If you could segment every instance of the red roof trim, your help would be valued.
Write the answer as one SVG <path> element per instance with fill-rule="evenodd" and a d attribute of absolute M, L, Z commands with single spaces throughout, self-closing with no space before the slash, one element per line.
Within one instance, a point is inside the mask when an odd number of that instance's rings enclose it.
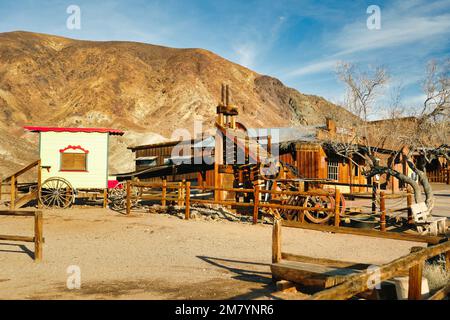
<path fill-rule="evenodd" d="M 52 127 L 32 126 L 25 126 L 24 129 L 29 131 L 32 132 L 75 132 L 96 133 L 108 133 L 112 135 L 123 135 L 124 131 L 119 130 L 115 129 L 101 128 L 81 128 L 59 127 Z"/>

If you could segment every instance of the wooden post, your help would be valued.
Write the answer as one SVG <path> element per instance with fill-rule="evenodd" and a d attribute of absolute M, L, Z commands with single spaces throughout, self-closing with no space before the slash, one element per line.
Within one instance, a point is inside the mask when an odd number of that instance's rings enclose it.
<path fill-rule="evenodd" d="M 35 233 L 34 237 L 35 249 L 34 258 L 35 262 L 40 262 L 42 259 L 42 253 L 43 233 L 43 216 L 41 211 L 37 211 L 35 214 L 35 224 L 34 229 Z"/>
<path fill-rule="evenodd" d="M 281 251 L 281 220 L 280 220 L 275 217 L 274 218 L 273 226 L 272 241 L 272 263 L 278 263 L 280 262 L 282 258 Z"/>
<path fill-rule="evenodd" d="M 423 268 L 424 262 L 420 260 L 417 264 L 409 269 L 409 277 L 408 296 L 408 300 L 421 300 L 422 296 L 422 280 Z M 425 249 L 421 247 L 414 247 L 410 249 L 412 253 L 418 252 Z"/>
<path fill-rule="evenodd" d="M 410 188 L 408 186 L 407 193 L 407 206 L 408 212 L 407 210 L 408 220 L 408 224 L 414 224 L 414 221 L 412 212 L 411 207 L 413 204 L 413 195 Z"/>
<path fill-rule="evenodd" d="M 41 160 L 38 161 L 37 172 L 37 191 L 38 191 L 36 196 L 37 200 L 38 208 L 40 209 L 42 208 L 42 204 L 40 200 L 39 193 L 40 189 L 41 191 L 42 179 L 42 169 L 41 164 L 42 164 Z"/>
<path fill-rule="evenodd" d="M 272 152 L 272 136 L 270 135 L 268 135 L 267 140 L 267 152 L 268 156 L 271 156 Z"/>
<path fill-rule="evenodd" d="M 2 195 L 2 190 L 3 182 L 3 178 L 4 177 L 0 176 L 0 201 L 1 203 Z"/>
<path fill-rule="evenodd" d="M 340 203 L 341 193 L 339 189 L 337 187 L 335 190 L 335 206 L 334 210 L 335 218 L 335 226 L 338 227 L 340 226 Z"/>
<path fill-rule="evenodd" d="M 385 196 L 385 192 L 380 192 L 380 209 L 381 213 L 380 220 L 380 231 L 386 231 L 386 211 Z"/>
<path fill-rule="evenodd" d="M 108 202 L 108 189 L 106 188 L 104 189 L 103 200 L 103 208 L 107 208 Z"/>
<path fill-rule="evenodd" d="M 126 214 L 129 215 L 131 214 L 131 182 L 129 181 L 127 181 L 126 186 Z"/>
<path fill-rule="evenodd" d="M 446 184 L 449 185 L 450 185 L 450 169 L 447 169 L 447 175 Z"/>
<path fill-rule="evenodd" d="M 166 207 L 166 203 L 167 187 L 167 180 L 165 179 L 163 179 L 162 184 L 162 195 L 161 206 L 165 208 Z"/>
<path fill-rule="evenodd" d="M 13 210 L 15 209 L 15 205 L 16 189 L 16 177 L 13 175 L 11 178 L 11 185 L 10 196 L 11 200 L 10 205 L 10 209 Z"/>
<path fill-rule="evenodd" d="M 191 184 L 190 182 L 186 182 L 186 187 L 185 208 L 185 219 L 188 220 L 190 219 L 190 190 Z"/>
<path fill-rule="evenodd" d="M 253 224 L 257 224 L 258 222 L 259 203 L 260 186 L 257 183 L 254 187 L 254 199 L 253 218 Z"/>

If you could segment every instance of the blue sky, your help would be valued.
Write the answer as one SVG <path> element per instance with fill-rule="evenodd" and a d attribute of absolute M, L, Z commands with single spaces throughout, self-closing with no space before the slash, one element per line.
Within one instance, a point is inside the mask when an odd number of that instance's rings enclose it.
<path fill-rule="evenodd" d="M 175 47 L 196 47 L 208 49 L 228 59 L 248 67 L 260 73 L 275 76 L 286 84 L 304 93 L 320 95 L 334 102 L 342 102 L 344 89 L 337 79 L 334 71 L 337 61 L 347 61 L 366 66 L 384 65 L 391 75 L 390 87 L 403 85 L 403 104 L 410 106 L 419 105 L 423 98 L 421 87 L 427 61 L 431 59 L 442 59 L 450 57 L 450 0 L 341 1 L 261 0 L 163 0 L 157 1 L 129 0 L 95 1 L 73 0 L 69 1 L 57 0 L 0 0 L 0 32 L 22 30 L 52 34 L 87 40 L 121 40 L 136 41 Z M 65 26 L 68 15 L 65 11 L 69 5 L 78 5 L 81 9 L 81 30 L 70 30 Z M 366 11 L 369 5 L 378 5 L 381 10 L 381 30 L 368 30 L 366 23 L 369 15 Z"/>

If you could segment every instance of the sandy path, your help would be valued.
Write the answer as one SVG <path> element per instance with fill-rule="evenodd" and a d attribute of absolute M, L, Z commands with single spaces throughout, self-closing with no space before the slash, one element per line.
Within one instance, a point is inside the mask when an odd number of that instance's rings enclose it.
<path fill-rule="evenodd" d="M 270 277 L 271 247 L 271 226 L 218 221 L 186 221 L 167 215 L 148 215 L 125 217 L 109 210 L 76 208 L 67 210 L 45 211 L 44 234 L 46 240 L 43 263 L 35 264 L 32 259 L 33 245 L 0 241 L 0 299 L 18 298 L 23 299 L 89 299 L 94 298 L 189 299 L 268 298 L 273 290 Z M 283 251 L 318 257 L 368 263 L 380 263 L 387 262 L 409 252 L 409 248 L 420 244 L 409 242 L 344 235 L 335 235 L 311 231 L 283 228 Z M 0 234 L 32 235 L 32 219 L 0 217 Z M 70 291 L 66 289 L 67 269 L 71 265 L 78 265 L 81 269 L 82 289 Z"/>

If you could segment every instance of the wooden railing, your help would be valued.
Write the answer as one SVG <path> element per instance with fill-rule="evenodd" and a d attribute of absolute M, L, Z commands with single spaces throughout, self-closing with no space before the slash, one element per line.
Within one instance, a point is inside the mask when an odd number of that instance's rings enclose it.
<path fill-rule="evenodd" d="M 396 276 L 409 272 L 409 287 L 408 298 L 416 300 L 421 299 L 422 293 L 422 271 L 425 261 L 439 255 L 444 254 L 446 258 L 446 266 L 447 272 L 450 272 L 450 241 L 444 242 L 427 248 L 417 247 L 413 248 L 412 253 L 386 264 L 382 265 L 377 268 L 377 283 L 368 280 L 374 280 L 373 272 L 361 272 L 339 277 L 337 285 L 308 297 L 308 299 L 317 300 L 342 300 L 351 298 L 370 289 L 369 284 L 374 286 L 383 281 L 388 280 Z M 282 252 L 281 228 L 286 224 L 278 219 L 274 219 L 272 238 L 272 260 L 273 264 L 279 264 L 282 260 L 297 261 L 299 256 L 303 262 L 304 257 Z M 448 283 L 445 287 L 435 293 L 430 299 L 434 300 L 443 299 L 449 294 L 449 287 Z M 341 267 L 352 267 L 352 263 L 341 263 L 337 261 L 333 261 L 333 265 L 341 264 Z M 322 263 L 327 259 L 311 258 L 306 257 L 307 259 Z M 408 241 L 416 241 L 413 237 Z M 358 234 L 363 236 L 366 234 Z"/>
<path fill-rule="evenodd" d="M 175 184 L 167 184 L 167 182 L 159 183 L 146 183 L 131 181 L 127 181 L 126 189 L 127 191 L 127 211 L 128 216 L 131 212 L 131 205 L 133 198 L 131 188 L 155 188 L 162 189 L 160 193 L 149 196 L 141 193 L 136 197 L 140 200 L 149 200 L 160 201 L 164 207 L 167 201 L 175 201 L 181 206 L 185 206 L 185 218 L 190 220 L 190 214 L 191 204 L 205 204 L 253 208 L 253 223 L 257 225 L 258 219 L 259 209 L 264 208 L 286 210 L 311 211 L 318 211 L 337 212 L 339 205 L 340 193 L 337 189 L 336 194 L 324 191 L 313 191 L 309 192 L 262 190 L 257 184 L 253 189 L 229 188 L 206 186 L 192 186 L 190 182 Z M 265 202 L 260 199 L 260 194 L 268 194 L 284 196 L 337 196 L 337 200 L 334 208 L 312 207 L 298 206 L 283 204 L 278 204 Z M 192 197 L 191 190 L 198 190 L 215 192 L 231 192 L 241 194 L 251 194 L 254 202 L 243 202 L 228 200 L 216 200 L 215 197 L 210 199 L 197 199 Z M 176 196 L 168 197 L 167 190 L 177 190 Z"/>
<path fill-rule="evenodd" d="M 38 160 L 30 164 L 8 177 L 4 179 L 0 179 L 0 201 L 3 194 L 3 187 L 9 187 L 10 203 L 10 209 L 13 210 L 20 207 L 33 200 L 39 201 L 39 190 L 41 186 L 41 160 Z M 30 191 L 29 193 L 21 197 L 18 197 L 17 186 L 18 188 L 18 178 L 34 168 L 37 168 L 37 184 L 35 189 Z"/>
<path fill-rule="evenodd" d="M 443 169 L 445 168 L 437 170 L 428 172 L 427 171 L 427 175 L 429 182 L 439 183 L 443 183 L 450 184 L 450 169 Z"/>
<path fill-rule="evenodd" d="M 34 217 L 34 237 L 21 236 L 9 235 L 0 235 L 0 240 L 7 241 L 29 242 L 34 243 L 35 250 L 34 251 L 34 260 L 39 263 L 42 259 L 43 248 L 42 247 L 44 242 L 43 233 L 43 216 L 41 211 L 0 211 L 0 216 L 28 217 Z"/>

